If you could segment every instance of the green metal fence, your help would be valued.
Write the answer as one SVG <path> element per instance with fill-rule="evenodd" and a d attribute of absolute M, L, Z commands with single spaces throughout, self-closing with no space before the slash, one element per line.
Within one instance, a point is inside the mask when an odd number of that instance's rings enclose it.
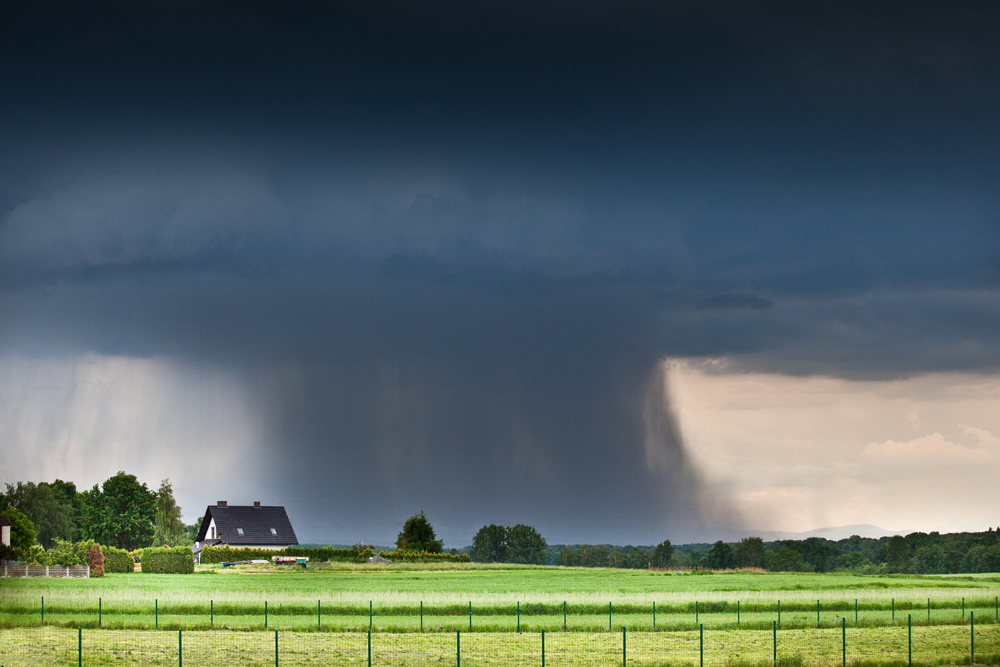
<path fill-rule="evenodd" d="M 770 628 L 717 630 L 704 627 L 681 631 L 631 631 L 624 627 L 602 632 L 419 632 L 395 633 L 364 630 L 355 632 L 198 630 L 148 631 L 46 627 L 0 629 L 0 667 L 175 665 L 179 667 L 349 665 L 391 667 L 430 665 L 465 667 L 503 665 L 544 667 L 575 666 L 614 667 L 684 665 L 703 667 L 788 667 L 845 665 L 879 665 L 1000 664 L 1000 624 L 977 624 L 974 613 L 965 625 L 903 625 L 879 627 L 852 627 L 844 618 L 839 627 L 779 629 L 775 619 Z"/>

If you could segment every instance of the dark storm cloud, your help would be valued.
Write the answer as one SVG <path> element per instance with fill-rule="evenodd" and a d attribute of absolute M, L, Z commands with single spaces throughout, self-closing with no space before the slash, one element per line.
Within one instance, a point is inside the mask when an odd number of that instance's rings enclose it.
<path fill-rule="evenodd" d="M 1000 238 L 997 209 L 998 12 L 989 3 L 441 3 L 299 3 L 287 8 L 255 3 L 35 4 L 7 8 L 0 45 L 0 226 L 0 352 L 39 356 L 90 353 L 171 357 L 235 373 L 250 389 L 265 420 L 275 479 L 308 526 L 305 539 L 387 539 L 400 518 L 421 507 L 438 517 L 449 543 L 465 543 L 482 522 L 535 522 L 551 540 L 654 542 L 666 534 L 691 537 L 740 518 L 706 492 L 685 451 L 664 394 L 651 385 L 662 356 L 731 356 L 746 369 L 888 378 L 936 369 L 995 370 Z"/>

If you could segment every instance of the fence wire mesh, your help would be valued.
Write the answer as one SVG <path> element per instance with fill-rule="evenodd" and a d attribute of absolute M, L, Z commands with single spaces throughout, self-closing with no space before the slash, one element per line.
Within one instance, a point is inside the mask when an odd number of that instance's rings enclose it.
<path fill-rule="evenodd" d="M 482 667 L 501 664 L 516 667 L 660 667 L 671 666 L 712 667 L 811 667 L 848 665 L 852 667 L 1000 663 L 1000 624 L 956 625 L 817 628 L 659 631 L 549 632 L 430 632 L 426 633 L 251 631 L 215 630 L 146 631 L 47 627 L 0 629 L 0 667 L 92 666 L 164 666 L 193 667 L 248 666 L 253 667 L 339 665 L 407 667 L 420 665 Z"/>

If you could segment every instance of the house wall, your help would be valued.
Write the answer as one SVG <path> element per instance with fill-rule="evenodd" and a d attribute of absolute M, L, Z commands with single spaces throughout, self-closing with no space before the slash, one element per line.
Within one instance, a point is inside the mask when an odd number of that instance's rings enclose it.
<path fill-rule="evenodd" d="M 0 532 L 0 541 L 3 545 L 10 546 L 10 526 L 2 526 L 2 532 Z"/>
<path fill-rule="evenodd" d="M 206 532 L 205 539 L 213 539 L 217 538 L 217 534 L 213 534 L 213 530 L 217 532 L 217 528 L 213 517 L 210 521 Z"/>

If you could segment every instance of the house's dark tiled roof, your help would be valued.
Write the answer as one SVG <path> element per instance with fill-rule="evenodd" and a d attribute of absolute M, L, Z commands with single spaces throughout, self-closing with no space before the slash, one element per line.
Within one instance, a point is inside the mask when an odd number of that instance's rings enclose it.
<path fill-rule="evenodd" d="M 209 506 L 206 510 L 196 541 L 204 541 L 209 524 L 214 519 L 218 533 L 217 537 L 222 544 L 273 545 L 287 545 L 298 544 L 296 536 L 283 506 L 229 506 L 225 507 Z M 241 528 L 244 534 L 238 533 Z"/>
<path fill-rule="evenodd" d="M 0 516 L 0 527 L 5 526 L 11 526 L 11 524 L 9 520 L 4 517 Z"/>

